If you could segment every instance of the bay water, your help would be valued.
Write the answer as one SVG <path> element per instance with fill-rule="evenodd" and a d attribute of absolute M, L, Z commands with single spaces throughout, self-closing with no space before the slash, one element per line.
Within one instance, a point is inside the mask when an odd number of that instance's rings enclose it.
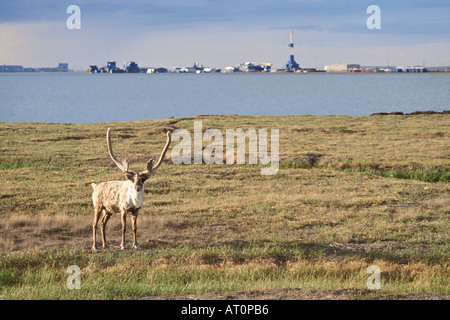
<path fill-rule="evenodd" d="M 377 112 L 388 112 L 399 111 L 407 113 L 422 110 L 442 111 L 450 109 L 450 74 L 281 74 L 271 74 L 263 73 L 253 74 L 238 73 L 234 74 L 0 74 L 0 122 L 90 123 L 143 120 L 218 114 L 223 115 L 230 114 L 260 116 L 283 115 L 339 115 L 362 116 Z"/>

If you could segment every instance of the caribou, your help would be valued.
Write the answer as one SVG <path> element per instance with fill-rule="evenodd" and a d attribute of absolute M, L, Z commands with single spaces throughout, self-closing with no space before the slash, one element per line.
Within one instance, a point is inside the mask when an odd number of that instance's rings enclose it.
<path fill-rule="evenodd" d="M 94 208 L 93 235 L 93 244 L 92 249 L 97 251 L 96 242 L 96 237 L 98 221 L 102 215 L 101 222 L 100 221 L 103 248 L 107 248 L 105 227 L 110 217 L 113 213 L 121 214 L 122 230 L 122 236 L 120 248 L 123 250 L 126 248 L 125 243 L 126 219 L 127 212 L 132 215 L 133 244 L 133 248 L 138 249 L 136 233 L 137 229 L 137 221 L 138 213 L 143 204 L 144 190 L 144 183 L 160 166 L 164 158 L 171 141 L 171 132 L 167 131 L 167 141 L 163 149 L 159 159 L 155 166 L 153 166 L 154 159 L 150 158 L 147 162 L 145 171 L 140 172 L 129 170 L 129 164 L 127 159 L 119 161 L 113 152 L 111 144 L 111 129 L 107 128 L 107 146 L 109 155 L 112 160 L 121 171 L 125 173 L 126 181 L 111 181 L 103 182 L 98 184 L 92 183 L 93 191 L 92 197 Z"/>

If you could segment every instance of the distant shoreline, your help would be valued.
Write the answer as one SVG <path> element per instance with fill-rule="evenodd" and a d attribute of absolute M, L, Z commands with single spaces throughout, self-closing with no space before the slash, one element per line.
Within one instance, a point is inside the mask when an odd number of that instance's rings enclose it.
<path fill-rule="evenodd" d="M 297 72 L 232 72 L 228 73 L 224 72 L 206 73 L 179 73 L 175 72 L 161 73 L 104 73 L 93 74 L 88 72 L 0 72 L 0 75 L 68 75 L 79 74 L 84 75 L 153 75 L 168 75 L 166 74 L 175 75 L 213 75 L 217 74 L 224 75 L 241 74 L 258 75 L 262 74 L 273 75 L 279 74 L 288 75 L 319 75 L 317 74 L 326 75 L 425 75 L 429 74 L 436 75 L 450 75 L 450 72 L 432 72 L 416 73 L 412 73 L 404 72 L 406 73 L 383 72 L 359 72 L 355 73 L 349 72 L 303 72 L 305 73 Z"/>
<path fill-rule="evenodd" d="M 370 114 L 370 116 L 376 116 L 395 115 L 403 115 L 407 116 L 414 115 L 421 115 L 440 114 L 450 114 L 450 110 L 437 111 L 429 110 L 427 111 L 415 111 L 410 113 L 398 112 L 379 112 Z"/>
<path fill-rule="evenodd" d="M 373 113 L 369 115 L 362 115 L 354 116 L 342 114 L 318 115 L 303 114 L 293 115 L 257 115 L 259 116 L 251 115 L 225 114 L 199 114 L 194 116 L 180 117 L 155 118 L 153 119 L 129 120 L 104 121 L 98 122 L 51 122 L 29 121 L 0 121 L 0 125 L 5 125 L 7 124 L 12 125 L 27 124 L 42 125 L 46 124 L 55 125 L 67 125 L 86 126 L 95 125 L 136 123 L 165 121 L 172 122 L 170 121 L 190 120 L 194 121 L 213 117 L 224 120 L 226 119 L 245 118 L 252 119 L 256 118 L 275 119 L 282 119 L 311 117 L 316 118 L 336 118 L 336 119 L 344 117 L 351 118 L 373 118 L 379 116 L 405 116 L 405 117 L 422 115 L 424 119 L 430 116 L 445 115 L 450 115 L 450 110 L 437 111 L 430 110 L 426 111 L 415 111 L 410 113 L 396 112 L 385 112 Z"/>

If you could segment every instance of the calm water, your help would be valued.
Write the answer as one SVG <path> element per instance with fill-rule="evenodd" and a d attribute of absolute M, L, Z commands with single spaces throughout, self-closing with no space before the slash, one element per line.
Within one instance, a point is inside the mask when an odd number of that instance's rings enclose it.
<path fill-rule="evenodd" d="M 91 123 L 155 119 L 174 117 L 194 116 L 202 114 L 277 115 L 332 115 L 336 114 L 355 115 L 367 115 L 376 112 L 431 110 L 442 111 L 450 108 L 450 75 L 434 74 L 349 74 L 342 75 L 326 74 L 160 74 L 156 75 L 138 74 L 102 74 L 98 75 L 80 74 L 0 74 L 0 122 L 9 122 Z"/>

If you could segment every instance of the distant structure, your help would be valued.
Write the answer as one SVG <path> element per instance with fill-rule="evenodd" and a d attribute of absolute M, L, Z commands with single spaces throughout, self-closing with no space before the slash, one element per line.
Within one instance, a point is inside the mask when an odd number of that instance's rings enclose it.
<path fill-rule="evenodd" d="M 19 65 L 0 65 L 0 72 L 15 72 L 13 73 L 20 72 L 42 72 L 40 73 L 49 72 L 67 72 L 69 71 L 68 67 L 68 63 L 60 63 L 59 62 L 58 67 L 46 67 L 34 68 L 28 67 L 24 68 L 23 66 Z"/>
<path fill-rule="evenodd" d="M 42 72 L 40 73 L 49 72 L 68 72 L 68 63 L 60 63 L 59 62 L 58 67 L 51 67 L 33 68 L 26 68 L 25 67 L 24 72 Z"/>
<path fill-rule="evenodd" d="M 401 67 L 397 67 L 395 72 L 399 72 L 414 73 L 420 73 L 429 71 L 423 66 L 399 66 Z"/>
<path fill-rule="evenodd" d="M 301 69 L 298 63 L 295 61 L 294 56 L 294 51 L 293 34 L 293 30 L 291 30 L 290 33 L 290 41 L 289 45 L 288 45 L 290 49 L 289 52 L 289 57 L 288 61 L 285 66 L 285 71 L 292 71 L 290 72 L 296 71 Z"/>
<path fill-rule="evenodd" d="M 23 72 L 24 70 L 24 69 L 22 65 L 0 65 L 0 72 L 10 72 L 8 73 Z"/>
<path fill-rule="evenodd" d="M 66 72 L 70 71 L 68 69 L 68 63 L 59 63 L 58 66 L 59 72 Z"/>
<path fill-rule="evenodd" d="M 95 65 L 90 65 L 87 71 L 90 73 L 100 73 L 100 72 L 97 66 Z"/>
<path fill-rule="evenodd" d="M 159 73 L 168 73 L 168 69 L 167 68 L 159 67 L 150 67 L 152 68 L 147 68 L 146 74 L 147 73 L 154 73 L 158 74 Z"/>
<path fill-rule="evenodd" d="M 139 73 L 140 71 L 139 66 L 133 61 L 128 61 L 124 63 L 124 68 L 127 73 Z"/>
<path fill-rule="evenodd" d="M 221 72 L 221 69 L 219 69 L 212 67 L 205 67 L 201 64 L 197 62 L 195 62 L 192 67 L 186 67 L 182 68 L 178 67 L 173 68 L 171 72 L 176 73 L 194 73 L 198 74 L 203 73 L 216 73 Z"/>
<path fill-rule="evenodd" d="M 227 66 L 227 68 L 226 66 L 222 72 L 225 73 L 230 73 L 239 72 L 239 68 L 235 66 Z"/>
<path fill-rule="evenodd" d="M 333 64 L 329 65 L 326 65 L 325 67 L 325 71 L 328 72 L 346 73 L 349 72 L 361 72 L 361 66 L 358 64 Z"/>
<path fill-rule="evenodd" d="M 113 73 L 113 69 L 114 70 L 117 68 L 116 63 L 115 61 L 108 61 L 107 64 L 106 69 L 107 67 L 107 72 L 112 73 Z"/>
<path fill-rule="evenodd" d="M 271 72 L 272 63 L 259 63 L 258 64 L 253 62 L 244 62 L 244 63 L 237 66 L 237 71 L 240 72 Z M 230 72 L 231 70 L 232 69 L 228 68 L 227 72 Z"/>
<path fill-rule="evenodd" d="M 116 62 L 114 61 L 108 61 L 107 64 L 106 68 L 106 72 L 111 73 L 123 73 L 126 71 L 122 69 L 121 69 L 116 66 Z"/>

